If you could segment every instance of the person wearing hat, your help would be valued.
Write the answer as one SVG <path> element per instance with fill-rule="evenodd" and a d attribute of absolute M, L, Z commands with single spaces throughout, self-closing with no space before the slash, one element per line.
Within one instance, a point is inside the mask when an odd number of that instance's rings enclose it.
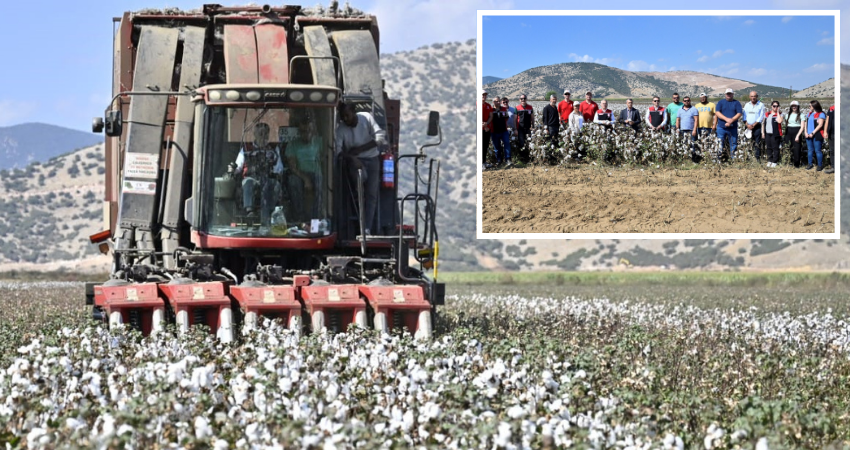
<path fill-rule="evenodd" d="M 572 112 L 569 117 L 569 129 L 571 133 L 579 133 L 584 123 L 583 115 L 580 112 L 580 106 L 581 102 L 575 101 L 573 105 L 574 107 Z"/>
<path fill-rule="evenodd" d="M 801 167 L 802 151 L 801 153 L 802 143 L 800 135 L 802 120 L 802 116 L 799 103 L 797 100 L 791 102 L 789 112 L 783 115 L 783 121 L 785 125 L 785 133 L 784 131 L 785 140 L 790 144 L 791 156 L 791 162 L 795 168 Z"/>
<path fill-rule="evenodd" d="M 737 148 L 738 132 L 738 120 L 743 116 L 743 109 L 741 103 L 734 99 L 734 91 L 730 88 L 726 90 L 724 98 L 717 102 L 715 111 L 718 121 L 718 125 L 716 129 L 717 137 L 721 142 L 725 142 L 728 137 L 730 146 L 730 156 L 734 159 Z"/>
<path fill-rule="evenodd" d="M 640 131 L 641 121 L 640 111 L 633 107 L 633 101 L 630 97 L 626 102 L 627 107 L 620 112 L 619 116 L 618 121 L 630 127 L 637 133 L 641 132 Z"/>
<path fill-rule="evenodd" d="M 599 107 L 596 103 L 592 101 L 592 92 L 587 90 L 586 95 L 586 100 L 580 104 L 580 111 L 583 117 L 585 123 L 589 123 L 593 121 L 595 114 Z"/>
<path fill-rule="evenodd" d="M 749 93 L 750 102 L 747 102 L 743 107 L 746 126 L 745 132 L 747 139 L 752 139 L 755 151 L 755 157 L 761 163 L 761 150 L 760 145 L 762 141 L 762 123 L 768 111 L 763 103 L 759 99 L 759 95 L 755 90 Z"/>
<path fill-rule="evenodd" d="M 573 108 L 573 103 L 571 99 L 571 94 L 569 89 L 565 89 L 563 93 L 564 99 L 560 102 L 559 102 L 557 107 L 560 118 L 560 126 L 565 128 L 568 124 L 569 116 L 572 112 Z"/>
<path fill-rule="evenodd" d="M 717 119 L 715 112 L 716 105 L 708 100 L 707 94 L 703 92 L 700 95 L 700 102 L 694 106 L 699 113 L 698 129 L 699 135 L 706 135 L 712 132 L 716 132 L 717 124 Z"/>
<path fill-rule="evenodd" d="M 487 101 L 488 92 L 483 89 L 481 93 L 482 97 L 482 109 L 481 142 L 480 140 L 482 155 L 482 163 L 486 163 L 487 153 L 491 139 L 490 133 L 493 108 Z"/>

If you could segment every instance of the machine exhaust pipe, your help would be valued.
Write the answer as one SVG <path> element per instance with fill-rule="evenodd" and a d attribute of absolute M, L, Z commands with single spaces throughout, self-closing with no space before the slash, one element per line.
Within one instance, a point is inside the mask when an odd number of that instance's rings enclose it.
<path fill-rule="evenodd" d="M 271 13 L 272 9 L 270 5 L 266 4 L 264 4 L 261 9 L 262 13 L 267 14 Z"/>

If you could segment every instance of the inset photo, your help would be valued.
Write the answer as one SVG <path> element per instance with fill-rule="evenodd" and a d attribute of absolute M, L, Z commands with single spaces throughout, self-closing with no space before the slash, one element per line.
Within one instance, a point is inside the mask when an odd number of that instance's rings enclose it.
<path fill-rule="evenodd" d="M 737 237 L 839 237 L 838 160 L 839 38 L 838 11 L 773 11 L 761 13 L 721 11 L 631 11 L 609 12 L 565 11 L 479 11 L 478 238 L 564 237 L 569 238 L 623 237 L 646 238 L 686 235 Z"/>

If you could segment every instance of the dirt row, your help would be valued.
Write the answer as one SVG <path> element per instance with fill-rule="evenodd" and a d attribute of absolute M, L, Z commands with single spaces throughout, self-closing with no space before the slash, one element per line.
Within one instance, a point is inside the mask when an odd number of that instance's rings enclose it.
<path fill-rule="evenodd" d="M 569 167 L 533 167 L 486 171 L 482 175 L 482 232 L 487 233 L 784 233 L 830 233 L 835 231 L 834 175 L 788 167 L 768 170 L 756 167 L 738 168 L 721 166 L 686 169 L 589 166 Z"/>

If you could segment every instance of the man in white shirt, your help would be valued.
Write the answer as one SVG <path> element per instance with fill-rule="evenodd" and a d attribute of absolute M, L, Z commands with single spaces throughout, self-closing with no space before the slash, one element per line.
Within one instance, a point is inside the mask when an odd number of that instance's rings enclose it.
<path fill-rule="evenodd" d="M 341 120 L 336 130 L 335 155 L 341 155 L 341 162 L 346 165 L 347 169 L 355 184 L 357 179 L 357 169 L 363 169 L 364 199 L 364 221 L 365 227 L 364 234 L 370 234 L 374 224 L 380 178 L 379 146 L 386 144 L 385 132 L 377 123 L 371 114 L 367 112 L 355 112 L 353 105 L 342 103 L 337 107 Z"/>
<path fill-rule="evenodd" d="M 242 175 L 243 205 L 248 216 L 254 216 L 256 211 L 254 199 L 255 188 L 261 189 L 260 200 L 260 216 L 262 224 L 267 225 L 280 190 L 280 179 L 283 173 L 284 169 L 279 150 L 276 146 L 269 145 L 269 134 L 270 128 L 268 124 L 260 122 L 255 124 L 253 132 L 253 145 L 247 149 L 243 147 L 240 151 L 235 162 L 231 164 L 228 172 Z"/>
<path fill-rule="evenodd" d="M 765 117 L 766 109 L 763 103 L 759 99 L 759 94 L 755 91 L 751 91 L 749 94 L 750 101 L 743 105 L 743 110 L 746 126 L 745 135 L 753 141 L 756 159 L 761 162 L 761 152 L 760 145 L 762 141 L 762 131 L 761 124 Z"/>

